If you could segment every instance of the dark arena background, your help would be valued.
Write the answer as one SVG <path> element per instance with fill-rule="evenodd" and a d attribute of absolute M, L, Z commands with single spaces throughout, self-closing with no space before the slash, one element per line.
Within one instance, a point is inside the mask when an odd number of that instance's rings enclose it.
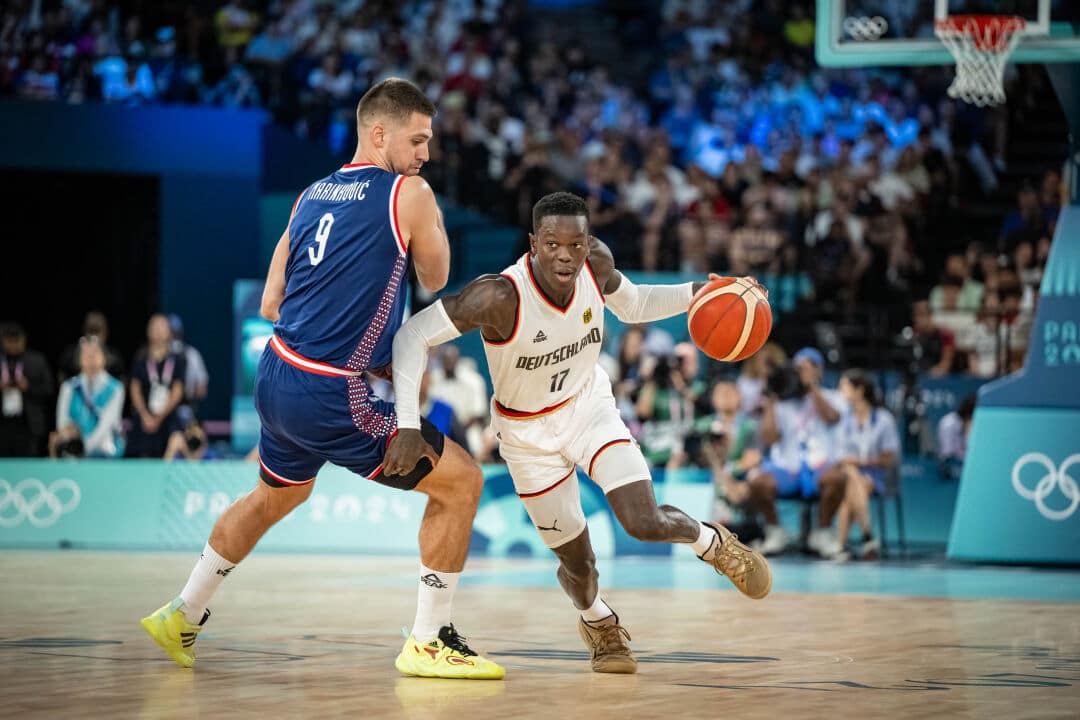
<path fill-rule="evenodd" d="M 0 715 L 7 717 L 705 718 L 1076 717 L 1080 693 L 1080 3 L 1069 0 L 371 0 L 177 1 L 11 0 L 0 11 L 0 341 Z M 501 453 L 484 344 L 476 331 L 432 350 L 421 390 L 422 411 L 479 466 L 484 479 L 452 616 L 472 648 L 507 671 L 504 680 L 424 679 L 394 669 L 415 608 L 423 493 L 401 491 L 326 463 L 309 494 L 234 570 L 221 569 L 194 667 L 179 667 L 139 626 L 157 604 L 189 597 L 184 582 L 223 514 L 269 486 L 254 384 L 277 327 L 262 314 L 268 268 L 299 194 L 356 158 L 358 100 L 389 76 L 410 80 L 438 107 L 420 175 L 435 192 L 449 244 L 449 280 L 435 295 L 407 274 L 406 314 L 411 317 L 481 274 L 501 272 L 528 252 L 534 202 L 562 190 L 586 199 L 590 233 L 611 247 L 617 269 L 640 287 L 748 275 L 767 289 L 774 324 L 767 345 L 739 364 L 711 360 L 691 342 L 685 314 L 641 325 L 605 313 L 600 357 L 622 422 L 649 464 L 656 501 L 733 530 L 772 567 L 772 592 L 751 601 L 687 547 L 634 539 L 582 465 L 575 474 L 599 573 L 600 595 L 632 638 L 637 674 L 598 673 L 556 572 L 559 563 L 525 509 Z M 383 372 L 361 376 L 376 395 L 392 401 L 395 388 Z M 319 240 L 296 233 L 302 265 Z"/>

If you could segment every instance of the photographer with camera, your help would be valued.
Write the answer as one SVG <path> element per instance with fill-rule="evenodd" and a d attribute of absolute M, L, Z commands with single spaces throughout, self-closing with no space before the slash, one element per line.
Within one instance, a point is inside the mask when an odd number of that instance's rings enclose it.
<path fill-rule="evenodd" d="M 191 461 L 197 461 L 207 458 L 209 447 L 207 434 L 193 413 L 182 405 L 177 414 L 182 429 L 174 431 L 170 435 L 163 459 L 170 462 L 179 459 Z"/>
<path fill-rule="evenodd" d="M 57 406 L 57 429 L 49 438 L 50 457 L 91 457 L 114 458 L 123 454 L 123 439 L 121 435 L 121 420 L 125 394 L 122 383 L 105 371 L 106 359 L 105 347 L 98 336 L 88 335 L 80 339 L 78 348 L 79 374 L 64 381 L 60 388 Z"/>
<path fill-rule="evenodd" d="M 641 448 L 648 461 L 655 466 L 666 466 L 672 461 L 679 465 L 683 460 L 684 439 L 691 429 L 695 415 L 695 405 L 705 390 L 704 384 L 696 378 L 699 367 L 696 347 L 688 343 L 678 343 L 670 356 L 645 356 L 641 368 L 641 385 L 636 404 L 638 420 L 642 423 Z"/>
<path fill-rule="evenodd" d="M 842 549 L 829 528 L 844 496 L 846 477 L 834 464 L 838 458 L 834 428 L 841 418 L 846 405 L 839 391 L 821 388 L 824 360 L 820 350 L 808 347 L 800 350 L 793 357 L 793 365 L 782 366 L 770 376 L 763 408 L 761 431 L 763 442 L 771 446 L 769 457 L 762 465 L 760 483 L 768 497 L 820 497 L 818 527 L 811 532 L 807 542 L 810 548 L 823 557 L 833 558 L 841 555 Z M 777 524 L 775 514 L 765 517 L 768 523 Z"/>
<path fill-rule="evenodd" d="M 785 550 L 788 536 L 778 524 L 775 502 L 775 492 L 771 494 L 761 480 L 759 469 L 762 459 L 758 421 L 740 409 L 742 399 L 736 384 L 731 382 L 720 382 L 714 386 L 712 394 L 713 414 L 699 419 L 695 424 L 695 433 L 700 439 L 701 453 L 711 472 L 714 490 L 714 520 L 731 525 L 731 507 L 742 507 L 748 521 L 738 533 L 749 540 L 754 535 L 760 536 L 761 529 L 756 517 L 759 513 L 765 516 L 767 524 L 763 541 L 757 548 L 763 554 L 775 554 Z"/>

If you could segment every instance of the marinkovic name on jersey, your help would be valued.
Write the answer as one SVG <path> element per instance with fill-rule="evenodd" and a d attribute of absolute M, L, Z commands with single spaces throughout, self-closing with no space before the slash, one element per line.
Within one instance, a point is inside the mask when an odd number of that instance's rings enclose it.
<path fill-rule="evenodd" d="M 601 334 L 599 329 L 594 327 L 582 338 L 578 341 L 561 347 L 545 354 L 519 357 L 516 363 L 515 369 L 532 370 L 556 364 L 573 357 L 590 344 L 601 342 Z"/>

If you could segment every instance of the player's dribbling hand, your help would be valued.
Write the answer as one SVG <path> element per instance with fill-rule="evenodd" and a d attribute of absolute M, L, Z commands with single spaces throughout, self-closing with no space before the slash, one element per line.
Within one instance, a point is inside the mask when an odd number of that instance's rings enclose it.
<path fill-rule="evenodd" d="M 740 279 L 744 280 L 750 283 L 761 291 L 767 300 L 769 294 L 768 289 L 754 278 L 749 276 L 742 276 Z M 724 277 L 714 273 L 709 273 L 708 278 L 711 281 L 724 279 Z"/>
<path fill-rule="evenodd" d="M 385 475 L 403 476 L 408 474 L 414 469 L 421 458 L 426 457 L 431 461 L 433 467 L 437 465 L 439 458 L 429 443 L 425 440 L 418 429 L 399 429 L 398 433 L 388 442 L 383 462 L 383 471 Z"/>

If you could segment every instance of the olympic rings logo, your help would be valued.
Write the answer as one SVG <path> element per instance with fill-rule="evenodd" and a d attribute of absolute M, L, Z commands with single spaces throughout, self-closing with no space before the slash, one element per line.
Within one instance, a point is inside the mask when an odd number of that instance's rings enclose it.
<path fill-rule="evenodd" d="M 1080 488 L 1077 483 L 1068 473 L 1069 469 L 1080 463 L 1080 452 L 1070 456 L 1057 468 L 1051 459 L 1043 453 L 1031 452 L 1019 457 L 1012 469 L 1012 484 L 1017 494 L 1024 499 L 1033 501 L 1040 514 L 1049 520 L 1060 521 L 1072 516 L 1080 505 Z M 1020 479 L 1021 470 L 1029 464 L 1034 464 L 1045 469 L 1045 473 L 1032 490 L 1025 486 Z M 1069 501 L 1069 505 L 1061 509 L 1054 509 L 1046 505 L 1045 500 L 1056 488 L 1060 488 L 1061 492 Z"/>
<path fill-rule="evenodd" d="M 884 17 L 878 16 L 848 17 L 843 20 L 842 26 L 844 31 L 855 41 L 871 41 L 876 40 L 885 34 L 888 29 L 888 22 Z"/>
<path fill-rule="evenodd" d="M 35 527 L 42 528 L 51 526 L 57 522 L 63 514 L 74 511 L 81 499 L 81 490 L 74 481 L 66 478 L 57 479 L 47 486 L 38 478 L 26 478 L 20 481 L 13 487 L 7 480 L 0 478 L 0 527 L 11 528 L 18 526 L 25 520 Z"/>

